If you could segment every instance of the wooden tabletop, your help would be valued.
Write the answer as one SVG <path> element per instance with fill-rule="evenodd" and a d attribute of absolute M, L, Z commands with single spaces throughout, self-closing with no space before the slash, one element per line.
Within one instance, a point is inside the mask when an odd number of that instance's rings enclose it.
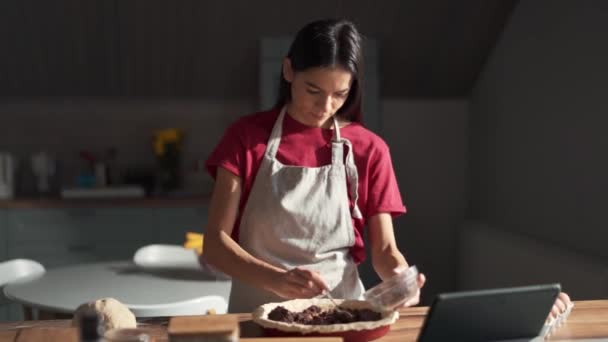
<path fill-rule="evenodd" d="M 608 300 L 596 300 L 592 301 L 577 301 L 567 321 L 550 339 L 558 341 L 594 338 L 608 338 Z M 70 324 L 70 320 L 52 320 L 48 321 L 25 321 L 0 323 L 0 342 L 23 342 L 44 340 L 49 342 L 58 341 L 77 341 L 77 335 L 74 329 L 67 329 Z M 396 342 L 415 341 L 427 311 L 428 307 L 415 307 L 401 310 L 399 320 L 391 327 L 391 331 L 385 336 L 375 341 L 382 342 Z M 151 334 L 157 342 L 168 341 L 166 330 L 168 318 L 157 318 L 143 321 L 139 326 Z M 237 314 L 241 327 L 242 342 L 254 342 L 273 339 L 249 339 L 261 336 L 261 330 L 251 320 L 250 314 Z"/>

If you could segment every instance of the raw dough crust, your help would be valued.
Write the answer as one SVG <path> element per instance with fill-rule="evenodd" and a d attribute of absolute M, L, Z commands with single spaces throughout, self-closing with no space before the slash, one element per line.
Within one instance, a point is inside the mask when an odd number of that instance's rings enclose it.
<path fill-rule="evenodd" d="M 377 321 L 356 322 L 344 324 L 318 325 L 306 325 L 295 323 L 280 322 L 268 319 L 268 315 L 276 306 L 281 306 L 293 312 L 300 312 L 313 305 L 317 305 L 323 310 L 328 310 L 335 307 L 331 300 L 326 298 L 314 298 L 310 299 L 297 299 L 276 303 L 270 303 L 262 305 L 255 310 L 252 314 L 253 321 L 261 326 L 265 328 L 275 329 L 286 332 L 296 332 L 304 334 L 313 333 L 331 333 L 349 331 L 372 330 L 384 326 L 392 324 L 398 319 L 399 315 L 398 311 L 392 311 L 382 312 L 382 319 Z M 335 301 L 342 307 L 346 308 L 357 309 L 367 308 L 372 309 L 371 305 L 365 301 L 353 300 L 342 300 L 336 299 Z"/>

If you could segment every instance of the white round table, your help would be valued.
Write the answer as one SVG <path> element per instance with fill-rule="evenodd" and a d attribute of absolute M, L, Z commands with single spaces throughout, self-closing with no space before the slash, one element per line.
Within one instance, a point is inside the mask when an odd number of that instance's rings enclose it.
<path fill-rule="evenodd" d="M 210 308 L 219 313 L 226 313 L 231 281 L 219 280 L 199 270 L 176 269 L 170 270 L 149 270 L 138 267 L 131 262 L 108 262 L 106 263 L 84 264 L 47 270 L 42 277 L 28 282 L 7 284 L 4 288 L 5 297 L 27 306 L 44 310 L 61 313 L 73 313 L 77 307 L 83 303 L 106 297 L 113 297 L 124 304 L 138 317 L 151 317 L 205 314 Z"/>

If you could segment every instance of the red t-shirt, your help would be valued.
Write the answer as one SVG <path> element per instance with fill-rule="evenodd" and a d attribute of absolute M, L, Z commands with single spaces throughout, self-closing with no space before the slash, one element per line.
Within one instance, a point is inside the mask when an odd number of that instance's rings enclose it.
<path fill-rule="evenodd" d="M 355 243 L 350 252 L 355 262 L 360 263 L 366 258 L 362 234 L 367 219 L 379 213 L 390 213 L 393 217 L 406 212 L 397 184 L 388 147 L 381 138 L 357 123 L 352 123 L 340 129 L 341 136 L 351 141 L 354 153 L 354 159 L 358 172 L 359 181 L 358 196 L 358 205 L 363 216 L 362 220 L 352 218 L 355 231 Z M 274 109 L 269 111 L 260 112 L 240 118 L 227 129 L 223 137 L 206 162 L 206 168 L 213 178 L 216 178 L 217 166 L 222 167 L 240 177 L 242 184 L 242 191 L 237 218 L 232 234 L 233 239 L 238 242 L 240 219 L 260 165 L 274 124 L 280 111 Z M 333 130 L 307 126 L 295 120 L 289 115 L 285 115 L 283 126 L 283 134 L 276 158 L 285 165 L 316 167 L 331 164 L 331 140 L 333 136 Z M 351 212 L 353 207 L 352 199 L 349 193 Z"/>

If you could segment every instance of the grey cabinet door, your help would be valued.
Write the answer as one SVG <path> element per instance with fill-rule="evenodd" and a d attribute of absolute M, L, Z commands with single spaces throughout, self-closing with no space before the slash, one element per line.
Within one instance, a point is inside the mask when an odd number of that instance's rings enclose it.
<path fill-rule="evenodd" d="M 291 37 L 269 37 L 261 39 L 260 44 L 259 97 L 261 110 L 266 110 L 271 108 L 277 101 L 279 81 L 281 76 L 281 71 L 283 58 L 287 55 L 292 39 Z M 378 53 L 378 48 L 376 40 L 368 38 L 364 40 L 364 52 L 363 99 L 363 121 L 366 127 L 379 134 L 382 127 L 379 96 L 380 92 L 379 86 Z"/>
<path fill-rule="evenodd" d="M 7 236 L 6 210 L 7 209 L 0 209 L 0 262 L 8 260 L 7 249 L 7 245 L 8 241 Z M 9 310 L 10 310 L 8 302 L 4 298 L 3 294 L 0 293 L 0 321 L 5 321 L 9 320 Z M 1 286 L 0 291 L 2 291 Z"/>
<path fill-rule="evenodd" d="M 138 248 L 150 244 L 183 244 L 187 231 L 202 233 L 207 221 L 207 207 L 193 208 L 61 208 L 27 209 L 0 209 L 0 260 L 19 258 L 28 258 L 42 263 L 47 269 L 74 264 L 118 260 L 130 260 Z M 22 320 L 21 306 L 0 302 L 0 320 Z"/>
<path fill-rule="evenodd" d="M 9 258 L 30 258 L 38 261 L 48 268 L 80 263 L 101 261 L 130 259 L 138 248 L 148 244 L 183 244 L 187 231 L 202 232 L 207 219 L 207 208 L 54 208 L 52 209 L 24 209 L 12 210 L 8 216 L 8 239 L 10 243 L 7 252 Z"/>
<path fill-rule="evenodd" d="M 0 209 L 0 261 L 7 260 L 8 256 L 7 254 L 8 238 L 7 209 Z"/>

